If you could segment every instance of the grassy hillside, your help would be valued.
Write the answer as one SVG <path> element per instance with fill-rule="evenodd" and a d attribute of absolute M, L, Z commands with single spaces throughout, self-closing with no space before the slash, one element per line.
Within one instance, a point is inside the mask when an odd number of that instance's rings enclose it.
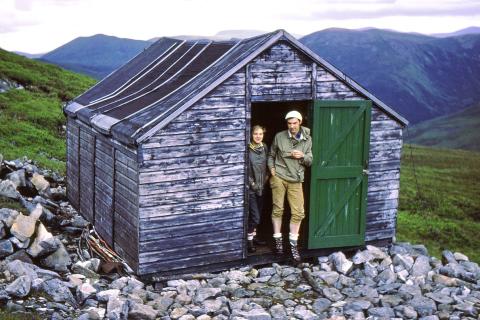
<path fill-rule="evenodd" d="M 25 155 L 37 161 L 40 165 L 64 172 L 65 168 L 65 133 L 62 127 L 66 121 L 62 111 L 62 104 L 76 96 L 94 84 L 95 80 L 86 76 L 76 74 L 62 69 L 56 66 L 31 60 L 0 49 L 0 80 L 8 80 L 22 85 L 25 89 L 13 89 L 0 94 L 0 153 L 7 159 L 14 159 Z"/>
<path fill-rule="evenodd" d="M 454 114 L 437 118 L 423 122 L 408 129 L 405 136 L 407 142 L 421 145 L 448 148 L 480 151 L 480 131 L 477 129 L 480 128 L 480 102 L 478 104 Z"/>
<path fill-rule="evenodd" d="M 401 168 L 400 207 L 397 225 L 397 240 L 426 244 L 431 253 L 439 257 L 442 250 L 446 248 L 464 253 L 476 262 L 480 262 L 480 240 L 479 236 L 480 230 L 480 153 L 476 152 L 457 150 L 423 147 L 415 145 L 404 145 Z"/>

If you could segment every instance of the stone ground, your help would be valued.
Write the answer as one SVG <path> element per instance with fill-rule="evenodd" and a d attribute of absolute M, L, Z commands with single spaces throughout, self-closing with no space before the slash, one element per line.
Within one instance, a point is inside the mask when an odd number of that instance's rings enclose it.
<path fill-rule="evenodd" d="M 196 274 L 183 279 L 154 284 L 144 283 L 130 273 L 103 273 L 104 262 L 79 246 L 80 235 L 88 224 L 66 201 L 64 178 L 38 168 L 28 158 L 4 162 L 0 154 L 0 198 L 18 201 L 28 214 L 24 214 L 12 209 L 0 208 L 0 309 L 8 313 L 34 315 L 39 319 L 232 319 L 441 319 L 478 319 L 480 306 L 480 269 L 477 263 L 469 261 L 468 257 L 458 252 L 444 251 L 440 260 L 430 256 L 425 246 L 406 243 L 396 243 L 387 248 L 368 246 L 347 258 L 341 251 L 319 258 L 316 264 L 306 263 L 295 266 L 274 264 L 260 268 L 251 266 L 218 273 Z"/>

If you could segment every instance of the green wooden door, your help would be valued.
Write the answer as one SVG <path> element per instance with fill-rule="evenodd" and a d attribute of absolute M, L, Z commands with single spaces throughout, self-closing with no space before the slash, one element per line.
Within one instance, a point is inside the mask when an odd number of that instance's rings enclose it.
<path fill-rule="evenodd" d="M 367 191 L 369 142 L 371 110 L 371 101 L 315 101 L 313 111 L 313 151 L 314 159 L 311 171 L 310 204 L 309 217 L 309 238 L 308 245 L 309 249 L 360 245 L 364 244 L 365 234 Z"/>

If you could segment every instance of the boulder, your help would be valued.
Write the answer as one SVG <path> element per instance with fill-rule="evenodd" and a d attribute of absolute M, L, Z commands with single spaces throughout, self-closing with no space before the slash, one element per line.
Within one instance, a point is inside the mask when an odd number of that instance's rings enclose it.
<path fill-rule="evenodd" d="M 1 210 L 0 208 L 0 221 L 8 228 L 10 228 L 13 224 L 15 220 L 19 214 L 19 212 L 15 210 L 6 208 L 2 208 Z"/>
<path fill-rule="evenodd" d="M 336 270 L 344 275 L 349 273 L 352 269 L 354 263 L 349 260 L 348 260 L 342 252 L 335 252 L 329 256 L 330 260 L 332 261 L 334 265 Z"/>
<path fill-rule="evenodd" d="M 33 217 L 24 215 L 20 213 L 16 218 L 12 225 L 10 229 L 11 234 L 15 236 L 19 240 L 23 242 L 30 238 L 34 234 L 37 220 Z"/>
<path fill-rule="evenodd" d="M 50 186 L 49 182 L 44 178 L 44 176 L 39 174 L 35 172 L 32 177 L 30 181 L 35 187 L 38 192 L 44 192 L 48 190 Z"/>
<path fill-rule="evenodd" d="M 429 261 L 429 257 L 423 255 L 419 255 L 416 259 L 414 264 L 413 265 L 411 271 L 410 269 L 410 274 L 413 276 L 426 276 L 427 274 L 431 269 L 430 263 Z"/>
<path fill-rule="evenodd" d="M 388 257 L 388 255 L 383 251 L 379 248 L 371 245 L 367 245 L 366 248 L 369 253 L 374 256 L 374 258 L 378 260 L 382 260 Z"/>
<path fill-rule="evenodd" d="M 64 302 L 69 303 L 72 307 L 77 307 L 77 303 L 75 299 L 67 285 L 62 281 L 58 279 L 51 279 L 43 282 L 41 286 L 42 290 L 48 295 L 49 295 L 52 300 L 56 302 Z"/>
<path fill-rule="evenodd" d="M 20 187 L 24 187 L 26 186 L 25 171 L 24 169 L 20 169 L 20 170 L 15 171 L 8 174 L 6 177 L 8 180 L 12 181 L 16 188 Z"/>
<path fill-rule="evenodd" d="M 16 186 L 12 181 L 8 180 L 4 180 L 0 181 L 0 196 L 2 196 L 13 199 L 17 199 L 20 198 L 20 193 L 16 190 Z"/>
<path fill-rule="evenodd" d="M 31 287 L 31 278 L 25 275 L 19 277 L 5 288 L 5 290 L 9 295 L 20 298 L 27 296 L 29 294 Z"/>
<path fill-rule="evenodd" d="M 109 302 L 107 301 L 111 298 L 109 297 L 113 297 L 115 298 L 119 296 L 120 292 L 120 290 L 118 289 L 110 289 L 108 290 L 100 291 L 96 293 L 96 297 L 98 301 L 103 302 Z"/>
<path fill-rule="evenodd" d="M 127 319 L 128 317 L 129 305 L 127 300 L 123 298 L 115 297 L 111 297 L 108 302 L 107 305 L 106 318 L 109 319 Z"/>
<path fill-rule="evenodd" d="M 128 319 L 137 320 L 152 320 L 156 319 L 157 313 L 159 313 L 150 306 L 142 304 L 139 304 L 135 303 L 130 308 L 128 312 Z"/>
<path fill-rule="evenodd" d="M 87 283 L 83 283 L 77 287 L 76 294 L 79 302 L 82 303 L 87 299 L 95 295 L 97 291 L 91 284 Z"/>
<path fill-rule="evenodd" d="M 63 244 L 59 241 L 59 246 L 57 250 L 53 253 L 41 260 L 40 263 L 44 266 L 53 270 L 63 272 L 68 272 L 68 266 L 71 265 L 71 260 L 69 255 L 66 249 Z"/>
<path fill-rule="evenodd" d="M 3 258 L 10 255 L 14 253 L 14 249 L 11 241 L 7 240 L 0 240 L 0 258 Z"/>

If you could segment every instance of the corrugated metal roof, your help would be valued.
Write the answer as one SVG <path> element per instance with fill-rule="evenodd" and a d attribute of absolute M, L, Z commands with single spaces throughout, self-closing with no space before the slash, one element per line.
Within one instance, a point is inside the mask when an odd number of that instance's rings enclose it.
<path fill-rule="evenodd" d="M 286 40 L 345 81 L 354 88 L 365 95 L 403 124 L 409 122 L 380 101 L 363 88 L 315 54 L 283 30 L 270 33 L 236 42 L 187 41 L 165 38 L 160 39 L 119 69 L 77 98 L 65 108 L 66 113 L 72 116 L 77 116 L 80 120 L 93 126 L 98 130 L 111 134 L 117 139 L 128 144 L 134 144 L 146 139 L 241 68 L 255 57 L 280 39 Z"/>

